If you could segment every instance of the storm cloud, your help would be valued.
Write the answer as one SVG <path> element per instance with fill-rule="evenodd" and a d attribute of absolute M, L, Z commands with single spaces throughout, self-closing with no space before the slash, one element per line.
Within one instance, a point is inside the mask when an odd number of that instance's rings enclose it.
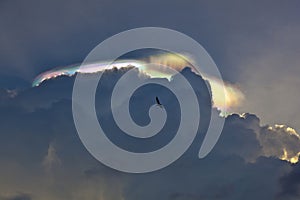
<path fill-rule="evenodd" d="M 193 85 L 200 103 L 201 113 L 200 129 L 194 142 L 188 151 L 178 160 L 166 168 L 155 172 L 144 174 L 127 174 L 110 169 L 93 158 L 83 146 L 78 136 L 73 122 L 71 106 L 71 96 L 74 77 L 62 77 L 44 82 L 38 87 L 21 90 L 13 95 L 7 90 L 1 92 L 1 100 L 0 113 L 1 127 L 0 154 L 1 164 L 0 168 L 1 182 L 0 196 L 11 198 L 52 199 L 122 199 L 126 200 L 145 199 L 168 199 L 172 200 L 193 199 L 283 199 L 287 192 L 286 185 L 297 188 L 299 183 L 290 178 L 297 167 L 286 160 L 282 159 L 284 147 L 289 155 L 293 156 L 300 151 L 298 137 L 285 126 L 270 127 L 261 125 L 258 117 L 252 114 L 239 115 L 235 114 L 228 116 L 220 139 L 211 153 L 205 159 L 198 159 L 197 155 L 207 127 L 211 105 L 211 98 L 204 80 L 186 68 L 181 72 Z M 125 73 L 127 69 L 105 71 L 99 90 L 103 89 L 96 96 L 99 121 L 104 120 L 108 135 L 117 144 L 125 148 L 130 144 L 139 142 L 119 135 L 120 130 L 116 127 L 110 112 L 107 99 L 116 81 Z M 133 97 L 131 109 L 133 118 L 138 124 L 145 124 L 149 119 L 145 112 L 155 96 L 159 94 L 163 103 L 171 107 L 166 109 L 171 119 L 176 121 L 178 114 L 176 98 L 164 88 L 152 85 L 138 89 Z M 165 133 L 154 141 L 149 141 L 136 146 L 133 150 L 140 151 L 144 148 L 160 148 L 159 144 L 167 142 L 173 137 L 168 136 L 175 131 L 171 121 L 167 123 Z M 294 188 L 291 199 L 298 199 L 299 195 Z M 31 194 L 25 197 L 13 196 L 17 194 Z M 140 78 L 149 78 L 139 75 L 137 70 L 135 75 Z"/>

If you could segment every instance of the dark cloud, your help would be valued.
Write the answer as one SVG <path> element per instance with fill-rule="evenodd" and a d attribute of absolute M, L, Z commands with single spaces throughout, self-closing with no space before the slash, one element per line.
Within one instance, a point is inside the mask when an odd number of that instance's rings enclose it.
<path fill-rule="evenodd" d="M 297 139 L 286 132 L 286 128 L 272 130 L 261 126 L 259 118 L 251 114 L 246 114 L 242 116 L 234 114 L 227 117 L 224 129 L 219 141 L 212 152 L 205 159 L 198 159 L 197 155 L 207 127 L 211 103 L 209 93 L 204 80 L 187 69 L 181 72 L 193 85 L 200 101 L 201 113 L 202 118 L 198 135 L 190 149 L 178 160 L 171 165 L 161 170 L 146 174 L 127 174 L 115 171 L 101 164 L 90 155 L 79 140 L 73 123 L 71 105 L 71 94 L 74 77 L 62 77 L 45 82 L 39 87 L 19 91 L 17 96 L 4 98 L 0 107 L 0 118 L 1 122 L 0 133 L 0 158 L 1 162 L 0 171 L 0 195 L 13 194 L 19 191 L 32 194 L 33 199 L 100 199 L 150 199 L 192 199 L 271 199 L 280 198 L 291 192 L 297 200 L 298 181 L 292 178 L 293 173 L 297 174 L 297 168 L 286 161 L 279 160 L 281 154 L 278 152 L 266 154 L 266 150 L 271 148 L 270 152 L 277 148 L 281 150 L 283 146 L 300 143 Z M 170 109 L 166 108 L 170 116 L 178 116 L 178 110 L 174 109 L 177 105 L 175 98 L 163 88 L 152 85 L 138 90 L 132 98 L 132 108 L 133 118 L 142 124 L 147 122 L 148 116 L 142 114 L 155 95 L 159 94 L 165 105 L 169 105 Z M 131 142 L 130 138 L 124 138 L 120 140 L 119 132 L 111 118 L 107 99 L 115 82 L 126 70 L 122 69 L 106 72 L 103 76 L 102 89 L 97 96 L 97 110 L 106 112 L 99 112 L 99 120 L 106 119 L 108 133 L 116 143 L 126 146 Z M 161 136 L 155 143 L 163 143 L 169 139 L 167 136 Z M 146 147 L 154 143 L 149 140 L 150 144 L 141 145 L 136 148 Z M 8 92 L 3 91 L 1 96 L 8 96 Z M 172 128 L 172 123 L 165 128 Z M 289 186 L 295 190 L 288 191 Z M 271 139 L 265 135 L 272 135 Z M 102 119 L 101 114 L 105 115 Z"/>
<path fill-rule="evenodd" d="M 19 194 L 9 197 L 3 199 L 5 200 L 32 200 L 31 196 L 27 194 Z"/>
<path fill-rule="evenodd" d="M 278 158 L 289 160 L 298 158 L 299 147 L 299 138 L 289 126 L 262 126 L 258 116 L 248 114 L 241 116 L 235 114 L 227 117 L 221 138 L 209 156 L 201 160 L 196 157 L 206 130 L 210 107 L 210 99 L 203 79 L 187 71 L 182 72 L 193 80 L 201 106 L 201 119 L 199 133 L 193 145 L 184 156 L 167 168 L 150 174 L 132 175 L 121 173 L 103 166 L 88 153 L 78 138 L 73 122 L 71 108 L 71 95 L 74 77 L 63 77 L 43 83 L 40 87 L 29 88 L 31 80 L 39 73 L 54 66 L 62 66 L 80 62 L 97 44 L 113 34 L 132 28 L 144 26 L 161 26 L 181 31 L 199 41 L 213 57 L 225 79 L 234 82 L 240 82 L 246 92 L 247 103 L 242 111 L 252 111 L 258 113 L 265 121 L 274 123 L 279 120 L 297 127 L 299 110 L 294 106 L 298 104 L 299 66 L 299 2 L 265 1 L 240 2 L 236 1 L 212 1 L 208 2 L 194 1 L 96 1 L 92 0 L 58 1 L 0 1 L 0 89 L 0 120 L 0 199 L 8 200 L 53 199 L 106 199 L 143 200 L 164 199 L 176 200 L 187 199 L 289 199 L 294 200 L 300 198 L 299 187 L 299 164 L 293 165 Z M 158 93 L 165 102 L 173 108 L 177 105 L 172 95 L 161 88 L 149 87 L 137 92 L 133 98 L 133 118 L 142 125 L 150 119 L 134 109 L 148 110 L 141 102 L 150 105 L 150 99 Z M 107 111 L 107 127 L 116 143 L 130 146 L 131 139 L 118 137 L 119 130 L 112 125 L 110 113 Z M 114 80 L 122 75 L 122 70 L 108 74 L 103 86 L 108 94 Z M 108 104 L 100 95 L 97 109 L 107 110 Z M 148 145 L 164 143 L 172 138 L 161 137 L 154 141 L 149 141 Z M 171 109 L 171 118 L 176 120 L 176 109 Z M 146 144 L 134 148 L 147 148 Z M 166 130 L 173 130 L 171 124 Z"/>
<path fill-rule="evenodd" d="M 282 187 L 282 189 L 278 195 L 279 198 L 286 199 L 295 199 L 299 198 L 300 194 L 299 190 L 300 188 L 300 171 L 299 164 L 297 164 L 293 167 L 292 171 L 287 174 L 280 179 L 280 183 Z"/>

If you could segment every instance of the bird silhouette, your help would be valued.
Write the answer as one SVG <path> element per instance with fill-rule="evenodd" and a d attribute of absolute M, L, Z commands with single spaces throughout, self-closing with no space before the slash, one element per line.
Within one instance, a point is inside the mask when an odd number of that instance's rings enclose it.
<path fill-rule="evenodd" d="M 162 105 L 159 100 L 157 96 L 156 97 L 156 102 L 158 106 L 162 107 Z"/>

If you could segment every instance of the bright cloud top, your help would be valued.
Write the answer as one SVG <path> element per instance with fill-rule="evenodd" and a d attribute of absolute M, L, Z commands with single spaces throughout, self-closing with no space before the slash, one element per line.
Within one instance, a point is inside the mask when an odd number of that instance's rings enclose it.
<path fill-rule="evenodd" d="M 115 67 L 119 69 L 125 67 L 135 67 L 139 69 L 139 71 L 150 76 L 152 78 L 166 78 L 170 80 L 173 74 L 170 70 L 168 70 L 169 67 L 178 71 L 180 71 L 188 66 L 196 73 L 198 73 L 194 66 L 189 63 L 190 58 L 188 56 L 180 55 L 169 53 L 160 54 L 137 60 L 119 60 L 110 65 L 108 62 L 98 62 L 86 64 L 82 66 L 79 64 L 72 65 L 63 67 L 59 67 L 42 73 L 35 78 L 32 84 L 33 87 L 38 86 L 46 80 L 55 78 L 61 76 L 72 76 L 78 73 L 85 73 L 85 74 L 101 72 L 107 69 L 111 69 Z M 224 83 L 225 88 L 223 89 L 222 80 L 203 74 L 200 75 L 209 82 L 211 87 L 212 93 L 213 103 L 214 107 L 219 108 L 222 112 L 224 114 L 230 113 L 235 108 L 239 107 L 244 99 L 244 95 L 235 84 Z M 153 69 L 153 67 L 146 67 L 150 64 L 156 65 L 156 69 Z M 222 94 L 226 93 L 225 94 L 225 101 Z M 221 90 L 225 89 L 225 93 Z"/>

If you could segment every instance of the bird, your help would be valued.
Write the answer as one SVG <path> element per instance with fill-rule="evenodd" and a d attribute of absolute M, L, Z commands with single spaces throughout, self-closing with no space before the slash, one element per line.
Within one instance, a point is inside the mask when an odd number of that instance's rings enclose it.
<path fill-rule="evenodd" d="M 159 100 L 157 96 L 156 97 L 156 102 L 158 106 L 162 107 L 162 105 Z"/>

